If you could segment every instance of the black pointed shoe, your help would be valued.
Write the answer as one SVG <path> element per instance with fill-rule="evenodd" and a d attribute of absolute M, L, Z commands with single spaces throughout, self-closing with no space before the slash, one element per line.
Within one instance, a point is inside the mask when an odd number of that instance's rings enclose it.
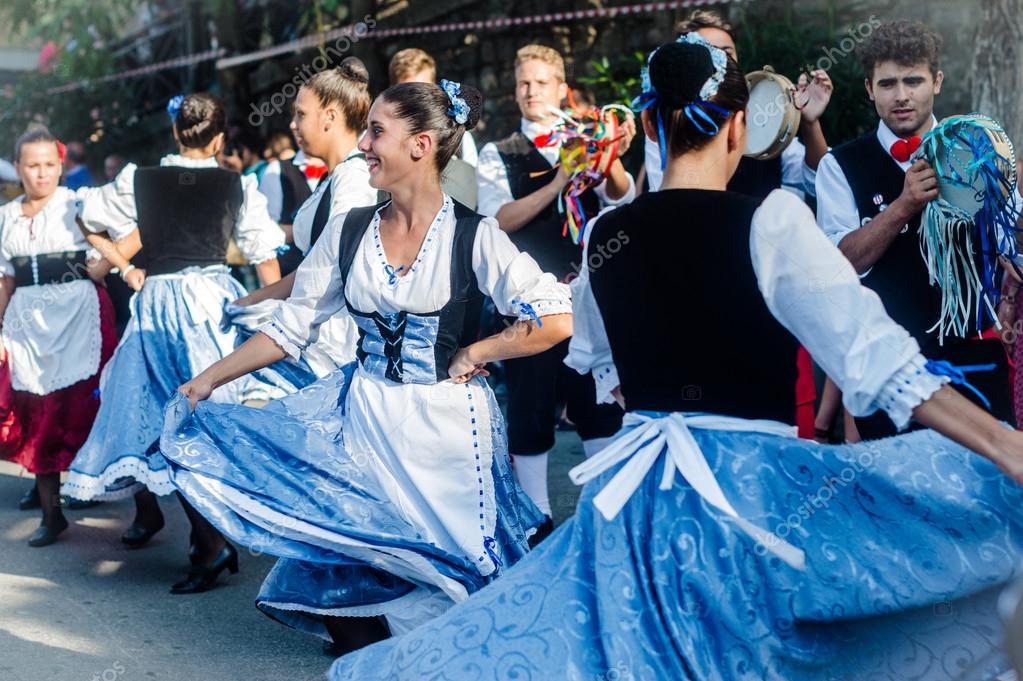
<path fill-rule="evenodd" d="M 37 509 L 41 508 L 41 503 L 37 487 L 34 485 L 20 498 L 18 508 L 23 511 Z"/>
<path fill-rule="evenodd" d="M 59 524 L 52 526 L 41 524 L 30 536 L 27 544 L 31 547 L 43 547 L 54 543 L 62 532 L 68 528 L 68 523 L 66 519 L 61 518 Z"/>
<path fill-rule="evenodd" d="M 159 525 L 154 528 L 149 528 L 137 522 L 132 524 L 121 537 L 121 542 L 128 546 L 136 547 L 144 545 L 149 542 L 156 533 L 163 529 L 164 523 L 161 518 Z"/>
<path fill-rule="evenodd" d="M 239 573 L 238 553 L 231 544 L 227 543 L 210 566 L 195 565 L 190 569 L 187 577 L 183 580 L 174 584 L 171 588 L 171 594 L 182 594 L 199 593 L 207 590 L 214 585 L 221 572 L 226 569 L 232 574 Z"/>
<path fill-rule="evenodd" d="M 538 545 L 552 533 L 554 529 L 553 519 L 549 516 L 545 516 L 545 520 L 537 528 L 533 535 L 528 538 L 528 544 L 531 550 Z"/>

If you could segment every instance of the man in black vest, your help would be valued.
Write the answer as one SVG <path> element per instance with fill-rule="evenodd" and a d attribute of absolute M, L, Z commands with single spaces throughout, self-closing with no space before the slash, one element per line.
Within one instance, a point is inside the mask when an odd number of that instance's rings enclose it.
<path fill-rule="evenodd" d="M 485 145 L 479 153 L 477 171 L 479 213 L 496 218 L 518 248 L 533 257 L 543 270 L 566 282 L 579 271 L 582 249 L 563 233 L 564 216 L 557 208 L 558 196 L 571 178 L 558 163 L 559 147 L 535 147 L 534 139 L 550 132 L 557 119 L 550 109 L 558 109 L 567 92 L 564 63 L 558 52 L 546 46 L 528 45 L 518 51 L 515 64 L 516 98 L 522 117 L 520 129 L 502 141 Z M 563 364 L 569 346 L 567 341 L 537 356 L 506 361 L 509 448 L 521 486 L 549 519 L 533 539 L 541 539 L 553 528 L 547 486 L 547 453 L 554 446 L 557 404 L 565 401 L 569 419 L 574 423 L 588 453 L 598 450 L 602 439 L 612 436 L 621 427 L 622 411 L 617 405 L 597 404 L 593 377 L 580 375 Z M 606 180 L 580 197 L 587 216 L 593 218 L 602 206 L 630 202 L 635 193 L 633 179 L 616 159 Z M 619 157 L 627 150 L 637 131 L 632 117 L 621 127 L 624 134 L 618 145 Z"/>
<path fill-rule="evenodd" d="M 808 85 L 804 75 L 798 83 L 806 86 L 805 93 L 799 95 L 801 102 L 803 97 L 809 98 L 801 112 L 799 135 L 778 157 L 764 161 L 744 157 L 728 185 L 729 190 L 765 199 L 771 191 L 783 187 L 802 197 L 813 193 L 815 172 L 819 162 L 829 149 L 819 121 L 830 101 L 833 85 L 826 71 L 818 68 L 811 74 L 812 80 Z M 721 49 L 738 61 L 734 29 L 718 12 L 700 9 L 695 11 L 684 20 L 677 23 L 674 29 L 676 38 L 693 32 L 697 33 L 712 45 Z M 645 171 L 649 190 L 655 191 L 660 187 L 662 176 L 660 151 L 656 141 L 645 138 Z"/>
<path fill-rule="evenodd" d="M 992 320 L 970 330 L 967 338 L 946 337 L 941 345 L 933 327 L 940 317 L 940 290 L 931 286 L 927 269 L 920 252 L 918 230 L 924 206 L 938 196 L 937 175 L 925 160 L 909 161 L 923 136 L 937 123 L 933 113 L 935 95 L 940 93 L 944 76 L 938 65 L 943 38 L 919 22 L 898 21 L 878 26 L 857 50 L 866 76 L 865 87 L 880 117 L 877 129 L 839 147 L 822 159 L 817 173 L 818 224 L 861 274 L 863 283 L 878 294 L 890 316 L 913 335 L 925 356 L 959 365 L 997 364 L 996 370 L 969 374 L 969 381 L 989 399 L 993 415 L 1013 423 L 1006 356 L 998 339 L 981 340 L 977 337 Z M 861 436 L 866 440 L 895 434 L 895 427 L 883 414 L 856 421 Z M 962 394 L 974 398 L 970 390 Z"/>

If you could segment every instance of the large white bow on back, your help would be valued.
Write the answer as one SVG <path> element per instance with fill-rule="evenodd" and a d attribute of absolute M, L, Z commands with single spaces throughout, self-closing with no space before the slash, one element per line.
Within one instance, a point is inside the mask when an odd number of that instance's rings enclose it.
<path fill-rule="evenodd" d="M 594 498 L 593 503 L 608 521 L 616 517 L 663 452 L 667 453 L 659 490 L 672 489 L 676 470 L 704 500 L 733 519 L 739 527 L 792 567 L 801 570 L 805 568 L 805 553 L 772 533 L 757 527 L 740 516 L 725 496 L 708 463 L 689 428 L 753 432 L 795 438 L 795 428 L 771 420 L 751 420 L 717 415 L 672 413 L 664 416 L 653 416 L 631 412 L 626 415 L 623 425 L 631 428 L 604 449 L 570 471 L 569 475 L 574 484 L 584 484 L 623 461 L 629 460 Z"/>

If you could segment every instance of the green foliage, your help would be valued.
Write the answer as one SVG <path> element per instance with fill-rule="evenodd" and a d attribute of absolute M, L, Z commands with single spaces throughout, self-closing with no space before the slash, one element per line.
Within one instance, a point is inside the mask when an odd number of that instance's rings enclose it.
<path fill-rule="evenodd" d="M 779 73 L 785 75 L 795 82 L 800 74 L 816 68 L 826 68 L 835 87 L 831 100 L 821 122 L 826 136 L 833 146 L 851 139 L 876 125 L 876 113 L 863 88 L 864 75 L 853 48 L 866 32 L 858 21 L 854 26 L 842 25 L 843 18 L 859 11 L 862 17 L 863 3 L 831 0 L 823 11 L 793 10 L 792 3 L 741 4 L 737 49 L 744 71 L 758 70 L 764 65 L 770 65 Z"/>
<path fill-rule="evenodd" d="M 578 81 L 591 89 L 599 106 L 613 103 L 627 105 L 640 92 L 640 70 L 645 62 L 645 56 L 638 51 L 612 63 L 607 56 L 589 61 L 588 68 L 594 74 L 579 77 Z"/>
<path fill-rule="evenodd" d="M 0 7 L 0 18 L 8 25 L 10 34 L 43 41 L 53 41 L 62 51 L 55 68 L 58 76 L 69 78 L 89 78 L 108 72 L 112 60 L 107 46 L 123 31 L 125 22 L 132 16 L 139 4 L 138 0 L 6 0 Z"/>
<path fill-rule="evenodd" d="M 51 89 L 70 82 L 99 77 L 113 71 L 114 60 L 109 48 L 123 30 L 125 23 L 136 11 L 138 0 L 8 0 L 0 4 L 0 20 L 8 26 L 10 34 L 34 42 L 52 41 L 59 50 L 47 73 L 37 71 L 26 74 L 13 85 L 0 90 L 0 156 L 10 155 L 15 139 L 32 123 L 45 123 L 56 134 L 66 139 L 87 140 L 101 130 L 103 123 L 122 122 L 123 112 L 118 111 L 118 100 L 124 98 L 126 84 L 113 82 L 57 95 L 47 94 Z"/>

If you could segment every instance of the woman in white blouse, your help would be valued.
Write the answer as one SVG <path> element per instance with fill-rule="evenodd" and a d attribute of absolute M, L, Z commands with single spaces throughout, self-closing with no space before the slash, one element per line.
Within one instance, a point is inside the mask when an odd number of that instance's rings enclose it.
<path fill-rule="evenodd" d="M 373 187 L 391 192 L 390 202 L 337 215 L 297 271 L 293 293 L 252 340 L 181 387 L 182 397 L 169 405 L 161 451 L 172 464 L 174 485 L 226 534 L 249 547 L 283 557 L 266 580 L 256 603 L 275 619 L 334 641 L 348 651 L 425 621 L 484 585 L 526 552 L 525 532 L 542 518 L 511 476 L 502 416 L 483 375 L 486 362 L 541 352 L 566 338 L 571 330 L 569 290 L 514 247 L 494 220 L 474 213 L 442 193 L 439 172 L 457 148 L 463 131 L 477 122 L 481 103 L 479 91 L 454 84 L 405 83 L 388 88 L 374 103 L 359 147 L 366 155 Z M 300 356 L 322 323 L 346 308 L 360 327 L 358 361 L 261 410 L 203 403 L 219 386 L 288 355 Z M 502 335 L 476 341 L 482 295 L 490 295 L 502 313 L 520 320 Z"/>
<path fill-rule="evenodd" d="M 82 204 L 78 193 L 58 185 L 62 170 L 63 145 L 43 128 L 25 133 L 16 144 L 14 161 L 25 194 L 0 208 L 0 273 L 4 277 L 0 295 L 3 349 L 6 356 L 3 378 L 13 390 L 10 405 L 0 430 L 0 456 L 19 463 L 36 476 L 35 488 L 43 516 L 42 525 L 29 537 L 28 545 L 36 547 L 52 544 L 68 524 L 59 506 L 59 478 L 88 436 L 99 404 L 96 394 L 100 370 L 110 357 L 117 342 L 112 303 L 104 289 L 96 285 L 106 272 L 97 259 L 87 260 L 88 244 L 76 221 Z"/>
<path fill-rule="evenodd" d="M 370 177 L 364 154 L 356 146 L 359 136 L 366 126 L 366 118 L 371 103 L 368 72 L 360 60 L 349 56 L 337 68 L 319 72 L 301 87 L 295 101 L 291 127 L 301 148 L 307 155 L 324 160 L 329 171 L 310 196 L 298 209 L 290 228 L 295 246 L 305 257 L 319 238 L 331 217 L 356 207 L 374 205 L 379 192 L 369 184 Z M 322 377 L 354 359 L 358 330 L 350 316 L 342 312 L 324 323 L 315 342 L 304 352 L 303 363 L 313 370 L 312 380 Z M 263 287 L 241 298 L 227 308 L 234 322 L 252 332 L 266 321 L 282 300 L 291 296 L 295 281 L 295 272 L 290 272 L 279 281 Z"/>
<path fill-rule="evenodd" d="M 177 386 L 201 368 L 231 352 L 238 335 L 223 319 L 223 306 L 245 292 L 225 266 L 228 241 L 232 238 L 266 284 L 279 278 L 275 250 L 283 244 L 284 234 L 267 214 L 265 200 L 258 191 L 255 178 L 219 169 L 215 157 L 223 142 L 226 117 L 220 101 L 203 93 L 173 99 L 169 108 L 180 153 L 164 156 L 159 167 L 126 166 L 112 183 L 86 193 L 81 218 L 89 237 L 137 293 L 132 299 L 132 319 L 101 381 L 101 405 L 91 434 L 74 461 L 62 489 L 66 495 L 81 499 L 109 499 L 135 495 L 136 519 L 121 540 L 130 547 L 145 544 L 165 523 L 155 496 L 173 493 L 166 466 L 156 447 L 161 431 L 163 407 Z M 192 524 L 193 572 L 171 589 L 175 593 L 191 593 L 209 586 L 197 575 L 211 567 L 238 569 L 235 549 L 192 508 L 184 504 Z M 238 402 L 248 398 L 275 398 L 297 388 L 272 375 L 259 375 L 225 386 L 213 397 L 215 401 Z"/>

